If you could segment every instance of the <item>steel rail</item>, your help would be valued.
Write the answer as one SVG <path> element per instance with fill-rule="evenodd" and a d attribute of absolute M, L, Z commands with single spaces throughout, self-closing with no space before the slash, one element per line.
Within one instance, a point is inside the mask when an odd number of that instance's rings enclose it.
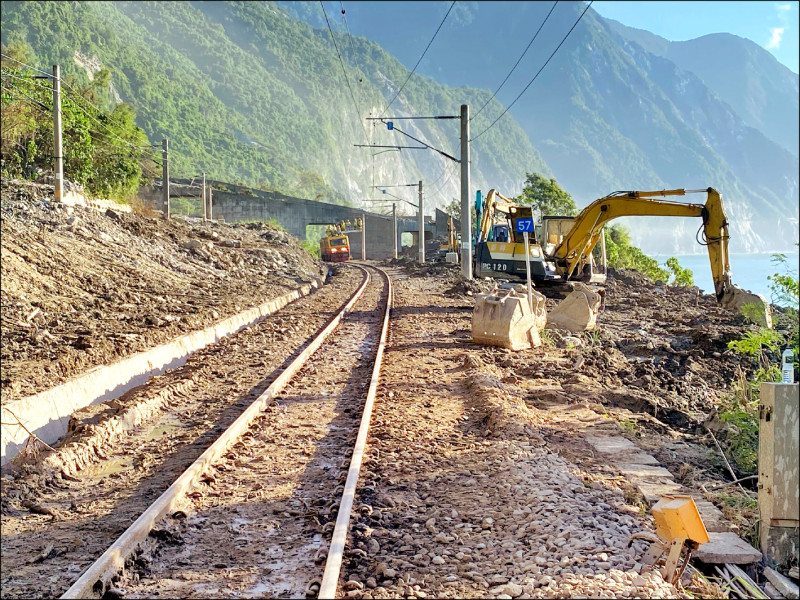
<path fill-rule="evenodd" d="M 172 485 L 141 514 L 137 519 L 79 578 L 60 598 L 64 599 L 101 597 L 111 578 L 124 568 L 126 559 L 147 536 L 157 521 L 175 507 L 176 502 L 195 485 L 212 464 L 231 447 L 290 380 L 325 341 L 361 296 L 370 282 L 370 272 L 358 265 L 354 265 L 365 273 L 362 283 L 345 306 L 317 336 L 275 380 L 175 481 Z"/>
<path fill-rule="evenodd" d="M 335 598 L 349 525 L 349 521 L 365 447 L 375 397 L 380 374 L 383 353 L 387 335 L 393 296 L 391 281 L 388 275 L 380 269 L 373 267 L 382 273 L 387 283 L 387 301 L 383 324 L 370 384 L 358 433 L 352 456 L 327 559 L 318 597 L 325 600 Z"/>

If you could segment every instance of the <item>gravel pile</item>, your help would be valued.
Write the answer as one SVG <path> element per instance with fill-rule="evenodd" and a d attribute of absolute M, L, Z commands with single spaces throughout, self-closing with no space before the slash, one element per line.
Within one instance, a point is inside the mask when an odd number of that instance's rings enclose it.
<path fill-rule="evenodd" d="M 504 598 L 529 597 L 591 597 L 668 598 L 687 597 L 640 562 L 647 545 L 639 540 L 627 547 L 630 534 L 648 530 L 648 522 L 615 491 L 587 487 L 577 473 L 576 467 L 558 455 L 524 441 L 482 442 L 467 450 L 453 469 L 453 461 L 441 461 L 413 486 L 413 492 L 378 494 L 372 514 L 357 531 L 356 549 L 362 546 L 368 557 L 378 554 L 383 558 L 357 574 L 351 574 L 345 587 L 350 597 L 487 597 Z"/>

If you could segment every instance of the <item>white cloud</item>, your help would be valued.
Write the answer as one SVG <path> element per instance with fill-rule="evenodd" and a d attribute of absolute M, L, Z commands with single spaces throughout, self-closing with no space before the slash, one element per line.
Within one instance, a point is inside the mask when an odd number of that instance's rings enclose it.
<path fill-rule="evenodd" d="M 781 40 L 784 32 L 784 28 L 771 28 L 771 38 L 767 45 L 767 49 L 776 49 L 780 47 Z"/>
<path fill-rule="evenodd" d="M 789 22 L 791 12 L 797 9 L 797 3 L 784 3 L 780 4 L 773 4 L 777 17 L 780 23 L 785 24 Z"/>

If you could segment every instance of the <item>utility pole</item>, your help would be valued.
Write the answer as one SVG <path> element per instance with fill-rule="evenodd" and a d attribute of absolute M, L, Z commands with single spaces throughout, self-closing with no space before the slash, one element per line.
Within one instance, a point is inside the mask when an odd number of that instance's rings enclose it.
<path fill-rule="evenodd" d="M 163 202 L 165 216 L 166 220 L 170 218 L 170 202 L 168 156 L 168 139 L 164 138 L 162 142 L 162 176 L 163 182 L 162 186 Z"/>
<path fill-rule="evenodd" d="M 465 103 L 461 108 L 461 215 L 462 233 L 461 266 L 462 276 L 468 280 L 473 280 L 472 265 L 472 234 L 470 196 L 469 192 L 470 186 L 470 157 L 469 134 L 469 107 Z"/>
<path fill-rule="evenodd" d="M 62 132 L 62 121 L 60 91 L 60 65 L 53 65 L 53 97 L 54 131 L 55 166 L 54 189 L 54 200 L 60 203 L 63 199 L 64 184 L 63 175 L 63 155 Z"/>
<path fill-rule="evenodd" d="M 366 260 L 366 237 L 365 233 L 366 227 L 366 211 L 362 211 L 361 226 L 361 260 L 364 261 Z"/>
<path fill-rule="evenodd" d="M 213 189 L 209 185 L 208 192 L 208 216 L 209 220 L 213 220 Z"/>
<path fill-rule="evenodd" d="M 207 210 L 206 187 L 206 176 L 204 171 L 202 174 L 202 206 L 203 218 L 204 222 L 208 220 L 207 215 Z"/>
<path fill-rule="evenodd" d="M 394 245 L 393 243 L 394 253 L 394 259 L 398 259 L 398 235 L 397 222 L 396 203 L 393 203 L 393 207 L 392 211 L 393 219 Z"/>
<path fill-rule="evenodd" d="M 424 221 L 423 198 L 423 183 L 420 179 L 418 183 L 419 188 L 418 195 L 418 222 L 419 236 L 418 234 L 419 242 L 419 262 L 421 265 L 425 263 L 425 236 Z"/>

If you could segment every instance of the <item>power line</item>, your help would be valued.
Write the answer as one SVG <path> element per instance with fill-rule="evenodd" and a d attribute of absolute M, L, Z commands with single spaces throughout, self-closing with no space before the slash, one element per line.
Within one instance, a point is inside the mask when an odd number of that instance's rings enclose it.
<path fill-rule="evenodd" d="M 90 118 L 107 131 L 110 136 L 125 144 L 138 149 L 150 148 L 150 145 L 137 145 L 118 136 L 112 132 L 108 124 L 104 123 L 89 111 L 85 104 L 80 103 L 85 102 L 99 114 L 110 115 L 110 114 L 96 106 L 90 101 L 82 96 L 79 90 L 64 80 L 63 84 L 77 96 L 75 97 L 71 96 L 62 91 L 62 95 L 84 111 L 84 114 Z M 79 103 L 76 98 L 81 99 Z"/>
<path fill-rule="evenodd" d="M 86 106 L 77 101 L 73 98 L 62 92 L 63 96 L 69 99 L 79 107 L 83 109 L 86 115 L 108 131 L 110 131 L 108 125 L 101 122 L 88 110 Z M 63 85 L 71 90 L 84 102 L 96 110 L 96 112 L 105 114 L 105 111 L 99 108 L 81 95 L 80 91 L 62 78 Z M 5 54 L 0 54 L 0 56 L 32 70 L 46 75 L 52 79 L 53 75 L 30 65 L 13 58 Z M 134 148 L 145 148 L 150 146 L 139 146 L 112 134 L 116 139 Z M 34 85 L 47 89 L 51 89 L 50 87 L 30 82 Z M 7 72 L 2 75 L 15 76 Z"/>
<path fill-rule="evenodd" d="M 28 95 L 23 92 L 20 88 L 9 82 L 3 82 L 3 86 L 10 90 L 12 88 L 18 92 L 22 96 L 35 105 L 39 108 L 48 113 L 52 113 L 52 107 L 48 107 L 40 101 L 35 99 Z"/>
<path fill-rule="evenodd" d="M 479 113 L 495 98 L 497 94 L 507 81 L 529 49 L 537 37 L 558 3 L 558 0 L 556 0 L 545 18 L 521 55 L 498 88 L 494 92 L 490 98 L 484 104 L 470 119 L 470 121 L 476 118 Z"/>
<path fill-rule="evenodd" d="M 53 77 L 53 74 L 42 70 L 22 62 L 9 56 L 5 54 L 0 53 L 0 56 L 21 65 L 26 67 L 32 70 L 43 74 L 51 78 Z"/>
<path fill-rule="evenodd" d="M 392 99 L 382 112 L 381 116 L 385 113 L 400 93 L 413 74 L 436 37 L 455 4 L 455 0 L 453 1 L 430 41 L 412 70 L 407 77 L 405 81 Z"/>
<path fill-rule="evenodd" d="M 430 185 L 433 186 L 444 178 L 444 180 L 437 188 L 437 189 L 430 192 L 431 196 L 435 195 L 440 194 L 445 187 L 449 184 L 458 171 L 451 162 L 447 164 L 445 171 L 440 177 Z M 449 169 L 449 173 L 447 172 Z"/>
<path fill-rule="evenodd" d="M 5 84 L 6 89 L 14 88 L 23 98 L 14 98 L 12 95 L 12 99 L 26 100 L 44 112 L 48 115 L 52 113 L 52 108 L 45 105 L 41 102 L 29 96 L 17 87 L 12 84 Z M 124 157 L 136 158 L 129 148 L 127 155 L 118 149 L 113 150 L 115 151 L 105 152 L 109 155 L 117 157 Z M 107 134 L 89 129 L 89 133 L 102 137 L 109 137 Z M 160 165 L 160 163 L 151 157 L 143 157 Z M 140 148 L 137 146 L 132 146 L 132 148 Z"/>
<path fill-rule="evenodd" d="M 7 71 L 3 71 L 2 74 L 3 77 L 9 77 L 23 81 L 27 82 L 30 85 L 52 91 L 52 86 L 41 84 L 29 79 L 15 75 Z"/>
<path fill-rule="evenodd" d="M 48 114 L 52 114 L 52 108 L 26 94 L 19 88 L 13 84 L 9 83 L 3 83 L 7 90 L 8 89 L 12 88 L 25 98 L 21 98 L 19 100 L 26 99 L 31 103 L 44 112 Z M 90 129 L 87 129 L 89 133 L 94 135 L 111 139 L 115 138 L 126 143 L 129 147 L 128 153 L 131 153 L 131 150 L 137 150 L 147 148 L 150 146 L 137 146 L 123 140 L 117 136 L 114 136 Z M 108 152 L 113 156 L 126 156 L 118 150 L 114 152 Z M 159 164 L 156 160 L 151 157 L 142 157 Z M 133 158 L 136 158 L 131 154 L 129 155 Z"/>
<path fill-rule="evenodd" d="M 356 110 L 358 119 L 364 133 L 367 143 L 369 143 L 369 137 L 361 117 L 361 112 L 359 108 L 347 75 L 345 66 L 331 27 L 329 19 L 322 0 L 320 0 L 320 5 L 323 11 L 327 25 L 343 71 L 345 82 L 348 88 Z"/>
<path fill-rule="evenodd" d="M 547 60 L 531 80 L 514 100 L 490 125 L 479 134 L 473 137 L 469 142 L 476 140 L 497 123 L 510 109 L 532 84 L 547 65 L 566 40 L 577 25 L 588 10 L 594 0 L 590 0 L 587 6 Z"/>
<path fill-rule="evenodd" d="M 353 44 L 353 37 L 350 31 L 345 14 L 345 10 L 343 6 L 343 2 L 340 0 L 340 4 L 342 19 L 348 34 L 348 39 L 351 52 L 351 56 L 353 59 L 355 65 L 355 59 L 356 55 Z"/>
<path fill-rule="evenodd" d="M 118 136 L 112 133 L 109 126 L 98 119 L 82 102 L 84 102 L 93 108 L 98 114 L 106 114 L 106 112 L 99 108 L 82 96 L 79 90 L 61 78 L 62 84 L 73 92 L 82 101 L 78 102 L 75 97 L 72 97 L 62 90 L 62 96 L 72 102 L 78 107 L 83 110 L 85 115 L 106 130 L 108 133 L 107 137 L 113 138 L 133 148 L 140 149 L 150 148 L 150 145 L 137 145 Z M 46 73 L 27 64 L 12 58 L 2 53 L 1 56 L 28 68 L 41 73 Z M 29 81 L 24 78 L 12 74 L 8 72 L 3 72 L 2 76 L 8 76 L 25 81 Z M 53 88 L 34 82 L 28 82 L 32 85 L 50 90 Z M 14 88 L 21 93 L 20 88 Z M 51 79 L 53 75 L 48 75 Z"/>
<path fill-rule="evenodd" d="M 450 159 L 455 162 L 460 162 L 460 160 L 449 154 L 432 146 L 421 140 L 401 130 L 395 126 L 393 126 L 391 131 L 396 131 L 422 144 L 427 148 L 433 150 L 438 153 Z"/>

